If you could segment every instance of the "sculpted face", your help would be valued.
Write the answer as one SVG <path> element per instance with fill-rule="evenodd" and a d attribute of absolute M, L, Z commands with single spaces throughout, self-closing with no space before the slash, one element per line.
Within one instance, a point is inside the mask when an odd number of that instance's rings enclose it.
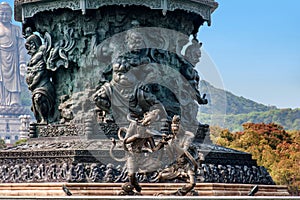
<path fill-rule="evenodd" d="M 37 51 L 37 47 L 34 41 L 28 41 L 27 43 L 26 41 L 25 47 L 28 52 L 29 55 L 32 55 L 36 53 Z"/>
<path fill-rule="evenodd" d="M 10 23 L 12 20 L 12 10 L 10 6 L 8 5 L 10 4 L 5 3 L 1 3 L 0 6 L 0 22 L 5 23 Z"/>
<path fill-rule="evenodd" d="M 200 49 L 202 45 L 202 43 L 193 42 L 193 44 L 189 46 L 186 50 L 186 56 L 190 62 L 194 65 L 195 65 L 200 61 L 201 55 L 201 51 Z"/>
<path fill-rule="evenodd" d="M 132 31 L 128 33 L 126 39 L 126 43 L 129 51 L 134 50 L 145 48 L 145 45 L 142 35 L 137 32 Z"/>
<path fill-rule="evenodd" d="M 45 48 L 45 45 L 42 45 L 42 41 L 41 40 L 37 35 L 33 34 L 28 37 L 27 38 L 25 43 L 25 47 L 28 52 L 27 53 L 32 56 L 39 50 L 39 47 L 41 51 L 42 50 Z"/>
<path fill-rule="evenodd" d="M 132 70 L 130 70 L 130 67 L 125 65 L 125 64 L 116 63 L 114 64 L 113 65 L 113 80 L 117 83 L 123 86 L 132 86 L 137 82 L 137 78 L 136 77 L 132 72 Z"/>
<path fill-rule="evenodd" d="M 195 52 L 194 50 L 194 54 L 191 55 L 191 62 L 195 63 L 195 64 L 199 62 L 200 61 L 201 53 L 200 49 L 198 48 L 194 48 Z"/>

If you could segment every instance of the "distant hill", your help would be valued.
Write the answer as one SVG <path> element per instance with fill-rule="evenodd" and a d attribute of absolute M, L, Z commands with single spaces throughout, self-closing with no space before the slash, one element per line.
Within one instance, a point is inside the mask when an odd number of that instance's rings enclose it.
<path fill-rule="evenodd" d="M 242 130 L 242 124 L 247 122 L 258 123 L 269 123 L 273 122 L 281 125 L 287 130 L 300 130 L 300 109 L 279 109 L 274 106 L 267 106 L 245 98 L 243 97 L 239 97 L 227 91 L 213 87 L 212 85 L 205 81 L 201 81 L 200 86 L 201 95 L 202 94 L 206 93 L 209 104 L 200 106 L 198 118 L 201 123 L 206 123 L 212 125 L 217 125 L 222 127 L 227 128 L 232 131 L 238 131 Z"/>
<path fill-rule="evenodd" d="M 252 112 L 262 112 L 277 109 L 275 106 L 267 106 L 242 97 L 239 97 L 235 95 L 230 92 L 220 89 L 216 88 L 206 81 L 202 80 L 200 83 L 200 90 L 201 94 L 205 93 L 209 103 L 207 105 L 201 106 L 201 112 L 209 114 L 213 113 L 216 114 L 246 114 Z"/>

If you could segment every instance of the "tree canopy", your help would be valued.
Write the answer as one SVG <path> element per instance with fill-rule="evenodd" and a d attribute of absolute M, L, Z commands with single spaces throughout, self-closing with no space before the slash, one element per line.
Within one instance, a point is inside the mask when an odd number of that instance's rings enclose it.
<path fill-rule="evenodd" d="M 257 160 L 258 165 L 263 166 L 267 168 L 274 181 L 278 184 L 283 185 L 288 185 L 291 195 L 300 195 L 300 130 L 296 131 L 285 131 L 283 127 L 274 123 L 267 124 L 263 123 L 254 124 L 256 123 L 245 123 L 243 126 L 243 131 L 237 132 L 231 132 L 227 129 L 223 129 L 219 127 L 211 127 L 211 138 L 213 142 L 219 145 L 250 153 L 252 154 L 253 158 Z"/>

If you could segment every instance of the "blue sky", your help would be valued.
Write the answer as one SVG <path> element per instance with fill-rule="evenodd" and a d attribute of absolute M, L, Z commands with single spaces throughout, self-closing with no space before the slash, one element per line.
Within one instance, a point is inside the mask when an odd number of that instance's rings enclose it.
<path fill-rule="evenodd" d="M 284 1 L 274 0 L 217 0 L 219 7 L 212 15 L 212 26 L 208 28 L 207 24 L 201 27 L 198 37 L 203 43 L 202 49 L 208 54 L 219 73 L 225 89 L 239 96 L 242 96 L 267 105 L 274 105 L 281 108 L 293 108 L 300 107 L 300 11 L 300 0 L 288 0 Z M 203 57 L 203 64 L 207 63 Z"/>
<path fill-rule="evenodd" d="M 198 36 L 199 40 L 203 42 L 202 50 L 204 55 L 200 64 L 200 74 L 204 74 L 204 79 L 208 79 L 212 84 L 219 88 L 223 87 L 227 90 L 237 95 L 268 105 L 274 105 L 280 108 L 300 108 L 300 11 L 300 0 L 287 0 L 283 1 L 275 0 L 217 0 L 219 7 L 212 15 L 212 26 L 208 27 L 207 24 L 201 27 Z M 8 2 L 13 6 L 13 0 L 9 0 Z M 207 67 L 207 64 L 213 65 L 215 67 Z"/>

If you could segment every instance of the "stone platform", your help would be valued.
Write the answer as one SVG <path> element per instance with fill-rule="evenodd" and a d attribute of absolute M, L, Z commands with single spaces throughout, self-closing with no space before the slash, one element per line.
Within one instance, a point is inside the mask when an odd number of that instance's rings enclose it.
<path fill-rule="evenodd" d="M 9 184 L 0 184 L 0 196 L 33 196 L 37 197 L 42 196 L 67 196 L 62 189 L 62 186 L 65 185 L 69 190 L 72 194 L 72 196 L 117 196 L 117 195 L 121 188 L 122 183 L 11 183 Z M 255 185 L 245 184 L 232 184 L 210 183 L 198 183 L 195 188 L 195 191 L 198 192 L 199 196 L 247 196 L 249 192 L 253 187 Z M 143 189 L 142 192 L 142 196 L 152 196 L 158 193 L 164 192 L 165 193 L 174 192 L 180 187 L 182 187 L 182 184 L 176 183 L 142 183 L 141 185 Z M 289 194 L 286 186 L 270 185 L 258 185 L 259 189 L 255 196 L 288 196 Z"/>
<path fill-rule="evenodd" d="M 121 183 L 126 181 L 124 171 L 124 162 L 117 162 L 110 156 L 109 151 L 111 145 L 111 141 L 107 139 L 91 140 L 87 140 L 79 136 L 57 137 L 32 138 L 26 143 L 0 151 L 0 183 L 25 183 L 72 182 L 87 182 L 91 183 L 116 182 Z M 275 184 L 264 167 L 257 166 L 256 161 L 251 158 L 251 154 L 246 153 L 210 144 L 206 144 L 194 143 L 199 153 L 203 154 L 203 161 L 199 162 L 199 167 L 196 178 L 198 183 L 223 183 L 259 185 L 273 185 Z M 124 152 L 118 144 L 114 151 L 118 158 L 124 158 Z M 155 178 L 154 174 L 150 174 L 150 179 L 140 178 L 144 180 L 139 182 L 157 182 L 151 179 Z M 165 152 L 162 152 L 164 156 L 162 160 L 167 160 Z M 112 171 L 108 168 L 113 163 Z"/>

